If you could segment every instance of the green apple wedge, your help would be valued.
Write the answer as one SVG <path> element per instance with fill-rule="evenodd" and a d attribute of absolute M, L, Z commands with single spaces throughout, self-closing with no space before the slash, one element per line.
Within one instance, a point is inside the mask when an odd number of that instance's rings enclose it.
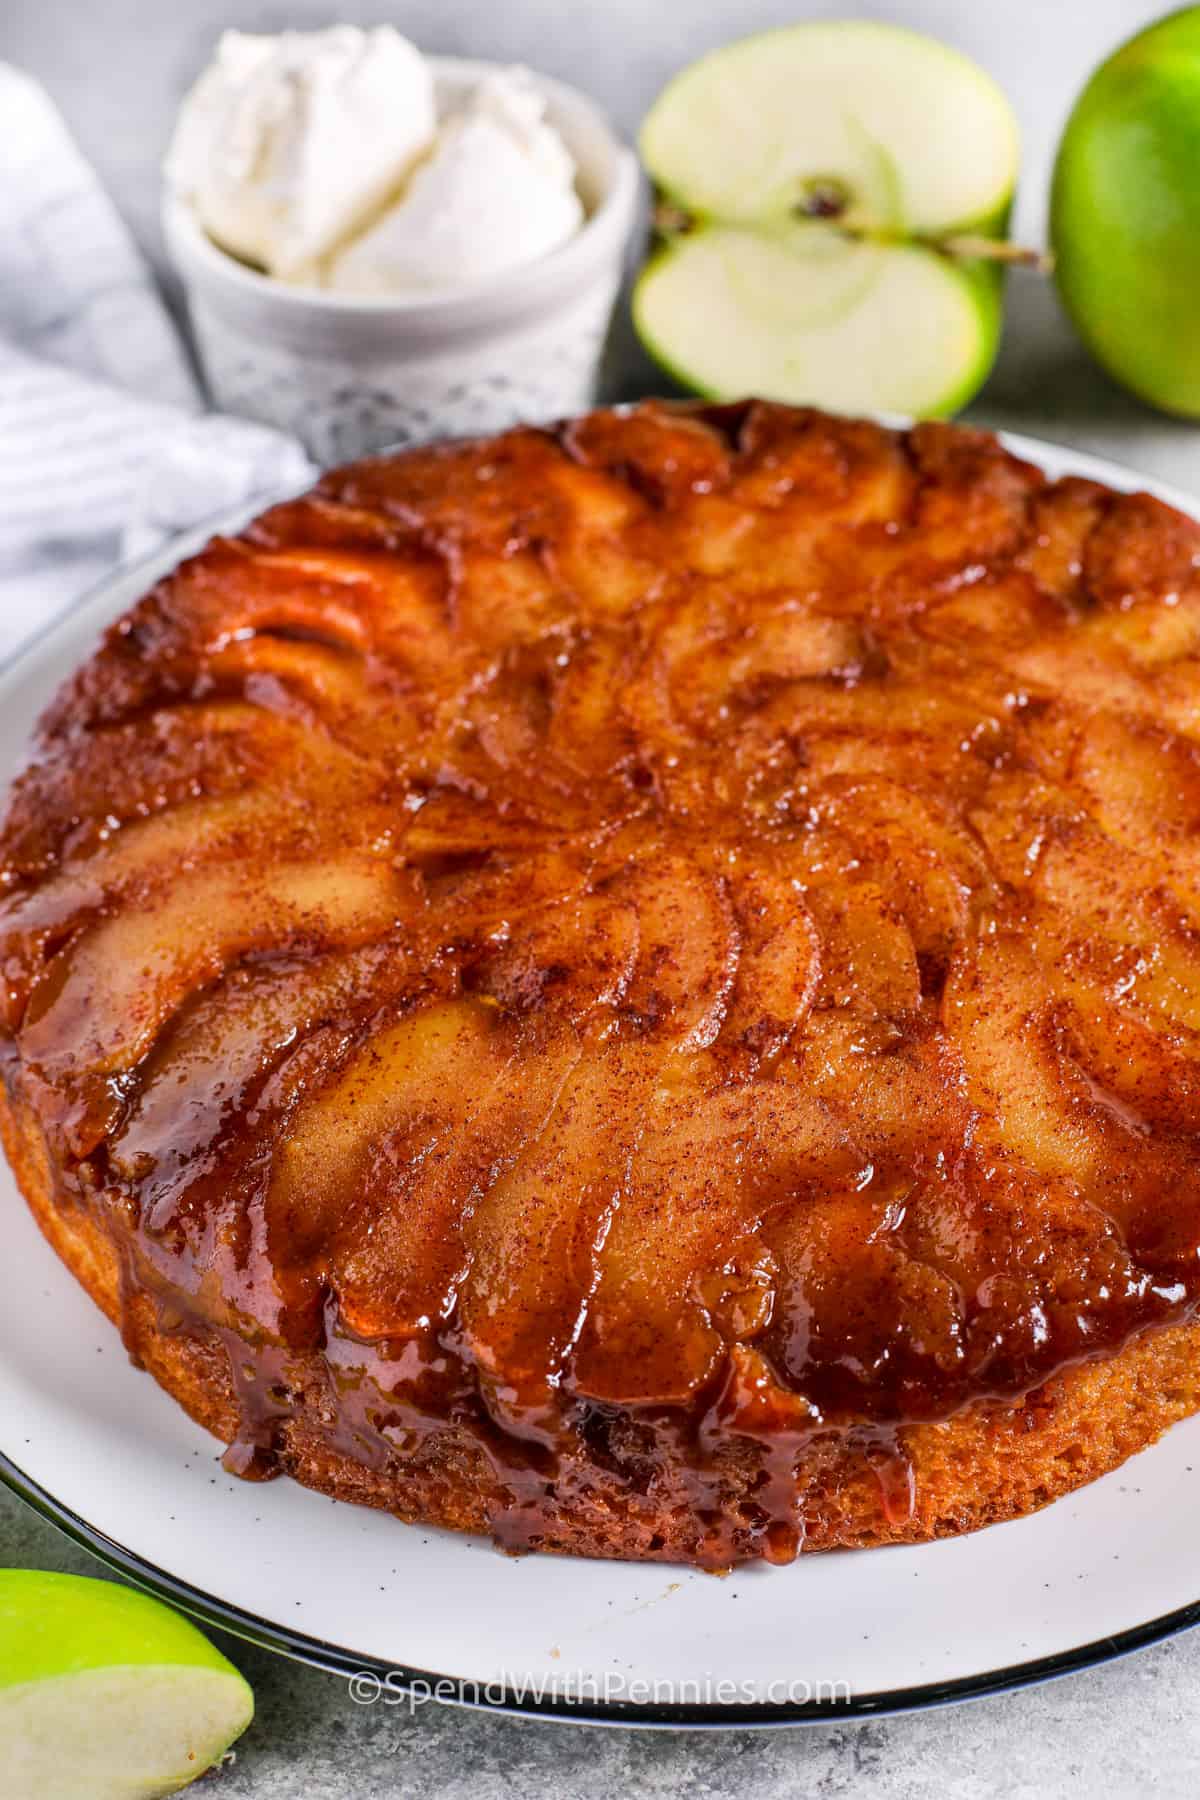
<path fill-rule="evenodd" d="M 944 416 L 964 405 L 985 379 L 996 353 L 1002 320 L 1002 262 L 993 249 L 1006 233 L 1020 155 L 1016 123 L 1003 93 L 970 59 L 927 37 L 896 27 L 865 21 L 804 24 L 767 32 L 714 51 L 674 77 L 652 107 L 639 134 L 640 153 L 661 197 L 656 217 L 662 241 L 638 279 L 633 298 L 634 325 L 651 355 L 679 382 L 708 397 L 726 399 L 749 393 L 836 409 Z"/>
<path fill-rule="evenodd" d="M 1112 376 L 1155 407 L 1189 417 L 1200 417 L 1200 74 L 1200 7 L 1191 7 L 1168 16 L 1129 40 L 1093 74 L 1069 117 L 1057 156 L 1051 192 L 1050 233 L 1060 296 L 1084 342 Z"/>
<path fill-rule="evenodd" d="M 212 1767 L 253 1716 L 253 1696 L 246 1681 L 194 1626 L 164 1605 L 135 1590 L 103 1580 L 34 1571 L 0 1570 L 0 1785 L 6 1800 L 144 1800 L 176 1791 Z"/>

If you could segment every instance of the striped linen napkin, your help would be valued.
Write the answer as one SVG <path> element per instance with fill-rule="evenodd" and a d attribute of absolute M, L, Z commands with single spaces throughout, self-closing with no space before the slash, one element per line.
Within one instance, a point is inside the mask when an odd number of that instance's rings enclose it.
<path fill-rule="evenodd" d="M 0 62 L 0 663 L 123 558 L 146 553 L 174 534 L 251 499 L 299 489 L 314 472 L 300 445 L 267 427 L 207 412 L 184 351 L 140 252 L 43 90 L 23 72 Z"/>

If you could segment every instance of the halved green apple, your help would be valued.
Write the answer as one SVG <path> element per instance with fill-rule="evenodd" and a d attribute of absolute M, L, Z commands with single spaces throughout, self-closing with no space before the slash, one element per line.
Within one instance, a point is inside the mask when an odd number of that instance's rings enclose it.
<path fill-rule="evenodd" d="M 1000 333 L 1002 265 L 986 252 L 1006 231 L 1018 164 L 1018 132 L 1005 96 L 968 58 L 922 35 L 872 21 L 796 25 L 753 37 L 711 53 L 674 78 L 653 106 L 639 134 L 642 157 L 662 196 L 657 218 L 663 241 L 638 280 L 633 307 L 636 329 L 652 355 L 679 381 L 712 398 L 732 398 L 748 393 L 845 410 L 897 411 L 932 417 L 955 411 L 978 389 L 992 364 Z"/>
<path fill-rule="evenodd" d="M 0 1787 L 7 1800 L 144 1800 L 176 1791 L 212 1767 L 253 1716 L 253 1696 L 246 1681 L 194 1626 L 164 1605 L 135 1590 L 106 1581 L 36 1571 L 0 1570 Z"/>

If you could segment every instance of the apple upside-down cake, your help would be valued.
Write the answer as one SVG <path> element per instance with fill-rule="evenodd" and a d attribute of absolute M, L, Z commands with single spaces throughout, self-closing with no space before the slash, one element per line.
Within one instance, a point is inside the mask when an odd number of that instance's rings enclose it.
<path fill-rule="evenodd" d="M 1200 528 L 1152 498 L 1044 476 L 985 435 L 934 424 L 903 432 L 762 404 L 703 410 L 651 405 L 345 467 L 179 566 L 122 619 L 46 712 L 0 837 L 0 1041 L 7 1153 L 44 1233 L 156 1379 L 229 1446 L 225 1464 L 523 1547 L 703 1564 L 945 1535 L 1030 1510 L 1114 1466 L 1200 1402 L 1200 660 Z"/>

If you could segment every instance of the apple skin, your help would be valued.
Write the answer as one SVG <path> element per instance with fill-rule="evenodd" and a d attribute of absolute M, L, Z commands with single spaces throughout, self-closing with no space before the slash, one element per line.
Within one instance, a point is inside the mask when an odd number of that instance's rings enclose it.
<path fill-rule="evenodd" d="M 0 1688 L 113 1666 L 176 1665 L 208 1669 L 243 1678 L 195 1626 L 167 1606 L 134 1589 L 105 1580 L 40 1571 L 0 1569 Z M 252 1697 L 246 1684 L 246 1697 L 252 1711 Z"/>
<path fill-rule="evenodd" d="M 925 414 L 932 418 L 950 418 L 967 406 L 987 381 L 998 355 L 1004 320 L 1004 290 L 1007 275 L 1002 265 L 975 260 L 951 264 L 952 273 L 962 282 L 973 298 L 980 324 L 980 354 L 974 368 L 964 374 L 960 383 L 944 395 L 939 403 Z M 1002 237 L 1006 236 L 1010 205 L 1006 204 L 998 218 L 980 223 L 980 235 Z"/>
<path fill-rule="evenodd" d="M 1071 113 L 1059 149 L 1052 182 L 1050 226 L 1058 290 L 1068 314 L 1094 357 L 1116 380 L 1160 410 L 1200 418 L 1200 81 L 1200 7 L 1191 7 L 1167 17 L 1128 41 L 1094 73 Z"/>

